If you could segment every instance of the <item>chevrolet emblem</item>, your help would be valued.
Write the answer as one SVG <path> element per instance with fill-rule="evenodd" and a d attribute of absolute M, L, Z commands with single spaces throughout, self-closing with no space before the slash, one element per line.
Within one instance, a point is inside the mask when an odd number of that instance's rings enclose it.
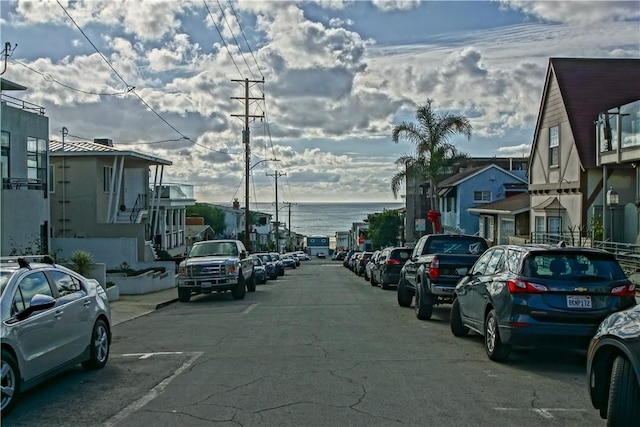
<path fill-rule="evenodd" d="M 585 292 L 589 289 L 582 287 L 577 287 L 579 288 L 575 288 L 574 291 L 581 292 Z"/>

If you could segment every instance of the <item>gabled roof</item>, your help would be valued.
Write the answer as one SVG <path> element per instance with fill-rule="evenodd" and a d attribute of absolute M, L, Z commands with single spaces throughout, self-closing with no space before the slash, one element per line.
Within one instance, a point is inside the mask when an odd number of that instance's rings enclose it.
<path fill-rule="evenodd" d="M 132 157 L 150 162 L 150 163 L 162 165 L 172 165 L 171 161 L 157 157 L 137 152 L 126 150 L 120 150 L 111 146 L 94 142 L 82 141 L 65 142 L 64 144 L 60 141 L 53 140 L 49 142 L 49 148 L 50 156 L 54 157 L 100 156 L 113 156 L 115 155 Z"/>
<path fill-rule="evenodd" d="M 471 168 L 465 170 L 445 179 L 437 184 L 440 189 L 450 187 L 454 187 L 471 178 L 490 169 L 496 169 L 507 174 L 512 176 L 515 179 L 523 183 L 527 183 L 526 179 L 523 178 L 504 169 L 499 166 L 494 164 L 484 166 Z"/>
<path fill-rule="evenodd" d="M 530 206 L 530 198 L 528 193 L 524 192 L 497 201 L 485 204 L 481 206 L 467 209 L 467 211 L 477 213 L 502 214 L 509 214 L 514 215 L 528 211 Z"/>
<path fill-rule="evenodd" d="M 532 146 L 532 153 L 534 152 L 540 129 L 549 88 L 553 78 L 557 81 L 561 96 L 566 110 L 576 146 L 583 168 L 593 168 L 596 164 L 596 139 L 594 123 L 597 119 L 599 113 L 640 99 L 640 59 L 550 58 Z"/>

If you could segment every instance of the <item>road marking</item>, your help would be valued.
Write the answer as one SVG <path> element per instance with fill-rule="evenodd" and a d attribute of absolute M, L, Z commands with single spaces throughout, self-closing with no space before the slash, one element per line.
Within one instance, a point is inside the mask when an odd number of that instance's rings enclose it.
<path fill-rule="evenodd" d="M 253 310 L 258 304 L 256 303 L 252 303 L 254 304 L 250 304 L 242 313 L 243 314 L 247 314 Z"/>
<path fill-rule="evenodd" d="M 156 355 L 161 354 L 165 355 L 170 354 L 190 354 L 191 358 L 184 363 L 170 376 L 163 380 L 155 386 L 146 394 L 136 401 L 129 405 L 105 422 L 102 426 L 109 427 L 115 426 L 121 422 L 130 415 L 141 409 L 160 394 L 173 379 L 191 367 L 197 358 L 199 358 L 204 352 L 183 353 L 179 352 L 171 353 L 168 352 L 164 353 L 141 353 L 144 355 Z"/>
<path fill-rule="evenodd" d="M 493 410 L 502 411 L 531 411 L 535 413 L 548 420 L 555 419 L 552 412 L 586 412 L 586 409 L 558 408 L 513 408 L 497 407 Z"/>
<path fill-rule="evenodd" d="M 147 359 L 155 355 L 155 356 L 164 355 L 179 355 L 186 354 L 183 352 L 152 352 L 150 353 L 138 353 L 122 354 L 121 357 L 138 357 L 141 359 Z"/>

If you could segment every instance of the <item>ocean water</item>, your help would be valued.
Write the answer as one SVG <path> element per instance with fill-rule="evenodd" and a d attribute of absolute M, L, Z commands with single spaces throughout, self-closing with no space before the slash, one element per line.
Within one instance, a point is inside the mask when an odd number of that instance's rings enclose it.
<path fill-rule="evenodd" d="M 361 222 L 366 219 L 369 214 L 380 213 L 385 210 L 399 209 L 405 205 L 401 202 L 355 202 L 351 203 L 337 202 L 303 202 L 289 205 L 279 205 L 278 212 L 278 220 L 282 224 L 290 225 L 293 232 L 307 236 L 318 235 L 334 237 L 337 231 L 350 231 L 353 222 Z M 272 214 L 275 222 L 275 203 L 255 203 L 250 206 L 251 210 Z"/>

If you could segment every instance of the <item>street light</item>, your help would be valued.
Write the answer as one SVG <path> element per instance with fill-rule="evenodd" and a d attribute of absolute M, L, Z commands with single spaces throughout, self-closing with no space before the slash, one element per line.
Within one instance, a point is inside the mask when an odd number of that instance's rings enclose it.
<path fill-rule="evenodd" d="M 606 193 L 606 202 L 610 209 L 611 221 L 610 219 L 611 227 L 611 241 L 615 241 L 614 232 L 614 219 L 613 215 L 615 206 L 619 205 L 619 195 L 612 186 Z"/>

